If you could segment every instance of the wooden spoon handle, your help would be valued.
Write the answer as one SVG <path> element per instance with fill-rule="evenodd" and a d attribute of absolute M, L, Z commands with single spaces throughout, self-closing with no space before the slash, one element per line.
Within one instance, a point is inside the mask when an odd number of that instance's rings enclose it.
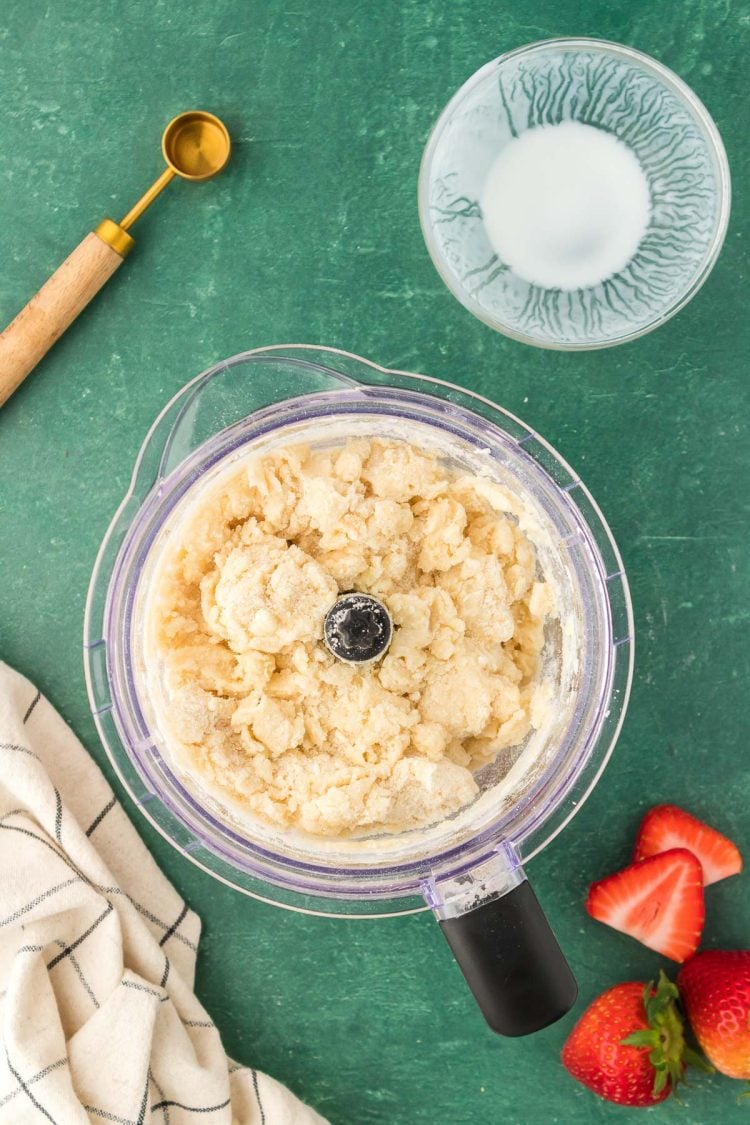
<path fill-rule="evenodd" d="M 0 406 L 4 403 L 122 263 L 123 255 L 106 242 L 98 233 L 90 232 L 0 335 Z"/>

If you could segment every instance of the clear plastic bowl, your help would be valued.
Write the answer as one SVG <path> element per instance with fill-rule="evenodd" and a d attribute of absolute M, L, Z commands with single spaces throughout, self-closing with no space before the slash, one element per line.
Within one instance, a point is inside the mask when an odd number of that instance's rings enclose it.
<path fill-rule="evenodd" d="M 563 829 L 595 784 L 618 736 L 629 694 L 633 660 L 631 604 L 622 562 L 603 517 L 584 485 L 553 449 L 519 420 L 479 395 L 423 376 L 388 370 L 343 352 L 307 346 L 284 346 L 244 353 L 207 370 L 178 393 L 155 421 L 140 451 L 131 484 L 102 544 L 92 577 L 85 618 L 85 665 L 91 705 L 102 740 L 121 779 L 149 821 L 191 861 L 238 890 L 281 906 L 316 913 L 366 916 L 412 912 L 435 904 L 450 881 L 499 863 L 499 873 L 516 871 Z M 508 779 L 499 775 L 515 763 L 482 770 L 480 797 L 456 816 L 423 830 L 336 842 L 279 831 L 245 820 L 175 768 L 153 709 L 143 651 L 149 582 L 167 531 L 193 496 L 241 457 L 298 439 L 326 445 L 351 433 L 402 435 L 403 431 L 461 465 L 489 473 L 524 499 L 550 534 L 540 559 L 545 575 L 556 582 L 561 601 L 557 622 L 549 627 L 544 654 L 563 698 L 544 733 L 531 736 Z"/>
<path fill-rule="evenodd" d="M 573 350 L 593 349 L 626 342 L 653 330 L 680 310 L 706 281 L 723 244 L 730 212 L 730 175 L 725 150 L 715 124 L 699 99 L 679 77 L 655 60 L 631 48 L 599 39 L 551 39 L 513 50 L 482 67 L 456 93 L 438 119 L 425 148 L 419 179 L 419 213 L 426 244 L 436 267 L 449 289 L 473 314 L 493 328 L 519 341 L 544 347 Z M 596 286 L 572 291 L 540 288 L 517 276 L 493 251 L 485 232 L 479 201 L 490 166 L 506 144 L 532 127 L 566 122 L 578 121 L 613 133 L 635 152 L 648 179 L 652 202 L 651 222 L 635 256 L 622 272 Z"/>

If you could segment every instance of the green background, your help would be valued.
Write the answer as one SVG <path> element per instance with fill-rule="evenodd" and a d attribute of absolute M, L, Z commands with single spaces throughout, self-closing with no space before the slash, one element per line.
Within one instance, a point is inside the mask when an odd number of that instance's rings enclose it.
<path fill-rule="evenodd" d="M 649 977 L 661 964 L 657 955 L 587 919 L 582 906 L 588 882 L 627 861 L 639 815 L 656 800 L 681 802 L 728 832 L 750 854 L 747 699 L 748 563 L 748 101 L 744 68 L 750 43 L 750 5 L 730 1 L 456 0 L 190 0 L 186 2 L 4 0 L 0 14 L 0 248 L 0 315 L 8 320 L 103 213 L 119 217 L 159 171 L 159 136 L 165 122 L 184 107 L 204 106 L 225 116 L 236 144 L 231 166 L 218 181 L 198 187 L 176 183 L 137 228 L 137 251 L 0 415 L 0 615 L 3 655 L 47 692 L 111 778 L 88 711 L 80 656 L 84 596 L 97 547 L 127 484 L 135 455 L 152 418 L 183 382 L 213 361 L 246 348 L 284 342 L 322 343 L 464 384 L 500 402 L 546 436 L 581 473 L 612 524 L 632 582 L 638 639 L 634 693 L 623 735 L 601 784 L 570 829 L 532 864 L 531 876 L 581 984 L 579 1006 L 618 980 Z M 481 63 L 519 44 L 559 34 L 590 34 L 632 44 L 674 68 L 703 98 L 725 138 L 736 192 L 726 245 L 710 280 L 689 307 L 657 332 L 622 348 L 584 355 L 538 351 L 504 339 L 472 318 L 444 289 L 423 247 L 416 210 L 417 166 L 430 125 L 451 94 Z M 135 814 L 135 823 L 168 875 L 206 921 L 199 966 L 198 991 L 221 1028 L 230 1054 L 270 1071 L 339 1125 L 597 1122 L 624 1118 L 567 1077 L 557 1058 L 574 1016 L 527 1041 L 503 1041 L 487 1031 L 430 915 L 372 922 L 309 919 L 242 898 L 189 865 Z M 750 946 L 750 874 L 709 889 L 706 945 Z M 699 1076 L 681 1108 L 672 1103 L 646 1112 L 682 1125 L 749 1118 L 736 1102 L 739 1084 Z"/>

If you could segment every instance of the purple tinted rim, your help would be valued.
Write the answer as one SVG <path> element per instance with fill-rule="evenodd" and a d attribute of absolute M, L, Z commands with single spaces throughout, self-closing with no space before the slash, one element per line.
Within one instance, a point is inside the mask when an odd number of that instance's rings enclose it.
<path fill-rule="evenodd" d="M 146 750 L 154 750 L 147 756 L 199 822 L 188 821 L 169 792 L 154 794 L 174 817 L 213 853 L 259 879 L 314 895 L 330 897 L 331 890 L 303 880 L 304 873 L 336 878 L 335 897 L 353 898 L 406 896 L 418 891 L 426 873 L 463 860 L 446 872 L 454 876 L 492 855 L 500 841 L 508 838 L 503 829 L 537 801 L 539 808 L 514 842 L 519 843 L 539 828 L 570 792 L 591 758 L 610 705 L 614 668 L 613 636 L 605 568 L 584 515 L 535 459 L 523 449 L 523 443 L 535 435 L 529 429 L 524 437 L 516 440 L 494 423 L 462 406 L 429 395 L 399 388 L 362 385 L 351 389 L 319 392 L 284 400 L 285 409 L 299 407 L 300 413 L 283 424 L 340 414 L 394 414 L 394 410 L 378 405 L 377 392 L 406 404 L 431 408 L 430 423 L 482 449 L 488 444 L 475 435 L 477 430 L 487 433 L 526 462 L 533 472 L 548 477 L 584 541 L 595 569 L 607 627 L 606 670 L 587 737 L 552 792 L 545 792 L 554 778 L 552 768 L 546 771 L 527 794 L 482 832 L 426 859 L 364 868 L 332 866 L 290 859 L 251 841 L 214 816 L 190 794 L 153 743 L 141 706 L 132 666 L 132 613 L 138 585 L 130 584 L 125 595 L 121 649 L 125 671 L 127 693 L 134 705 L 138 730 L 134 741 L 123 705 L 119 673 L 111 662 L 112 639 L 117 637 L 113 594 L 129 566 L 141 568 L 166 520 L 200 476 L 246 444 L 278 429 L 278 402 L 250 415 L 256 423 L 249 435 L 243 429 L 248 419 L 233 424 L 209 440 L 218 443 L 207 460 L 199 456 L 206 442 L 149 492 L 132 522 L 119 550 L 110 581 L 105 611 L 105 635 L 114 717 L 121 739 L 146 786 L 153 792 L 151 775 L 146 765 Z M 362 882 L 403 874 L 413 875 L 411 883 L 369 890 Z M 587 700 L 578 700 L 570 727 L 582 716 Z M 197 382 L 183 410 L 211 373 L 227 365 L 222 363 Z M 250 861 L 256 856 L 273 864 L 273 872 Z M 220 837 L 207 838 L 201 830 L 204 824 Z M 230 846 L 222 846 L 222 837 L 240 848 L 239 856 Z M 455 425 L 456 415 L 469 426 L 469 432 Z M 351 888 L 341 881 L 347 877 L 360 880 Z M 454 424 L 434 418 L 434 413 L 454 419 Z M 156 514 L 152 524 L 139 539 L 140 532 Z M 165 492 L 169 498 L 166 506 L 160 503 Z M 413 413 L 405 412 L 400 417 L 413 419 Z M 274 356 L 260 355 L 266 362 Z"/>

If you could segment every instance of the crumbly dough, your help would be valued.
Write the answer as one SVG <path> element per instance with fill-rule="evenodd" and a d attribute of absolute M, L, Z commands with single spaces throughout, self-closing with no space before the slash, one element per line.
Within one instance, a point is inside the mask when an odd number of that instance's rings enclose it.
<path fill-rule="evenodd" d="M 453 474 L 432 454 L 400 440 L 361 440 L 321 452 L 296 445 L 248 460 L 213 490 L 200 492 L 172 536 L 155 576 L 149 614 L 152 625 L 151 657 L 160 662 L 166 698 L 158 718 L 180 760 L 209 787 L 273 826 L 330 836 L 425 826 L 466 806 L 479 791 L 473 773 L 504 748 L 521 743 L 531 728 L 545 618 L 553 607 L 550 587 L 537 580 L 535 549 L 512 515 L 504 491 L 486 478 Z M 375 594 L 388 606 L 396 629 L 386 656 L 371 665 L 339 663 L 322 644 L 323 618 L 339 594 L 354 589 Z"/>

